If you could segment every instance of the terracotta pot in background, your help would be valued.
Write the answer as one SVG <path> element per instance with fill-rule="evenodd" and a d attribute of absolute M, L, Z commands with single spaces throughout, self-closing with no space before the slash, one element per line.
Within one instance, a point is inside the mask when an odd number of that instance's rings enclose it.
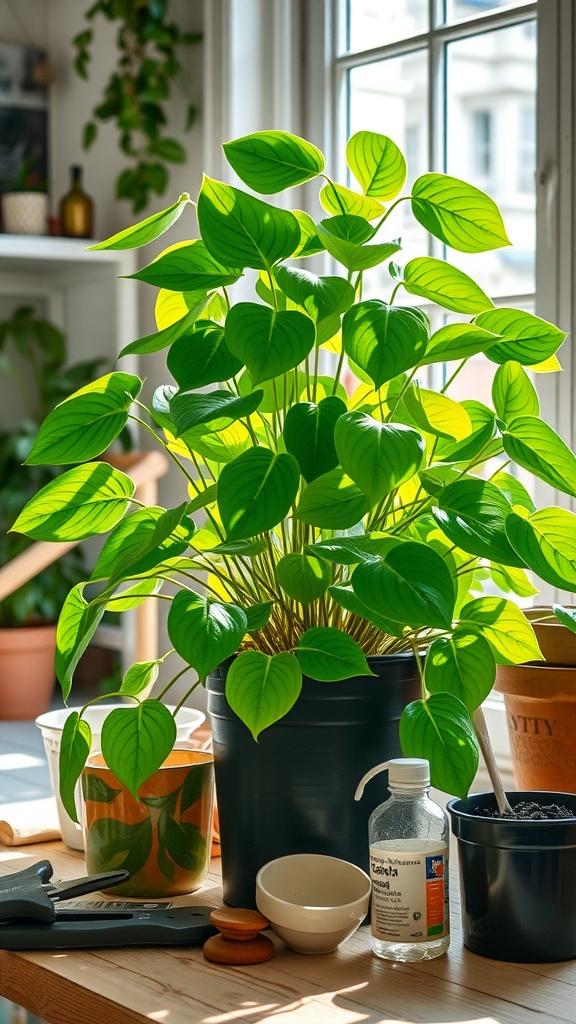
<path fill-rule="evenodd" d="M 25 720 L 34 719 L 49 708 L 55 685 L 55 669 L 56 625 L 0 629 L 0 720 Z"/>

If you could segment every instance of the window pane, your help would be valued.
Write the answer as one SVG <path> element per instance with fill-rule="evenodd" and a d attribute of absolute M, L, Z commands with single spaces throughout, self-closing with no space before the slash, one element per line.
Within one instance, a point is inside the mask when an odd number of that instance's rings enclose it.
<path fill-rule="evenodd" d="M 520 7 L 532 1 L 530 0 L 445 0 L 446 12 L 446 21 L 451 22 L 477 15 L 492 12 L 503 7 Z"/>
<path fill-rule="evenodd" d="M 525 24 L 480 34 L 449 44 L 447 50 L 447 173 L 471 183 L 490 194 L 500 208 L 512 246 L 481 254 L 464 254 L 450 250 L 449 259 L 476 280 L 490 296 L 521 294 L 534 291 L 535 219 L 535 126 L 536 38 L 525 31 Z"/>
<path fill-rule="evenodd" d="M 405 56 L 387 59 L 351 69 L 348 76 L 349 130 L 350 136 L 360 130 L 368 130 L 386 135 L 396 143 L 405 155 L 408 166 L 408 180 L 401 194 L 407 195 L 415 178 L 428 171 L 427 88 L 427 56 L 425 51 L 416 51 Z M 377 241 L 386 241 L 402 236 L 402 262 L 427 253 L 427 235 L 413 217 L 408 203 L 401 203 L 377 236 Z M 375 268 L 364 274 L 364 294 L 366 298 L 378 293 L 378 281 L 384 279 L 389 283 L 388 272 L 380 268 Z M 352 180 L 351 187 L 359 187 Z"/>
<path fill-rule="evenodd" d="M 347 0 L 347 49 L 352 52 L 367 49 L 408 38 L 428 29 L 428 0 L 396 0 L 392 3 L 381 0 Z"/>

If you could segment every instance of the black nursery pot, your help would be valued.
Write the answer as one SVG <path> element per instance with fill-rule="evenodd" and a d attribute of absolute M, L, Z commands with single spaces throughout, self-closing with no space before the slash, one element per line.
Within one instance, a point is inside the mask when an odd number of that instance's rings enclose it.
<path fill-rule="evenodd" d="M 422 695 L 414 656 L 408 653 L 367 658 L 375 677 L 360 677 L 338 682 L 320 682 L 304 677 L 301 695 L 288 715 L 262 732 L 256 743 L 248 729 L 231 710 L 224 695 L 226 677 L 231 658 L 207 678 L 208 706 L 212 726 L 222 857 L 223 893 L 226 904 L 244 907 L 255 907 L 255 879 L 259 868 L 272 859 L 294 853 L 319 853 L 347 859 L 368 871 L 368 818 L 373 809 L 389 796 L 382 776 L 371 781 L 361 802 L 354 802 L 355 788 L 365 772 L 385 759 L 401 756 L 398 732 L 399 720 L 406 704 Z"/>
<path fill-rule="evenodd" d="M 554 962 L 576 958 L 576 819 L 536 820 L 515 820 L 484 818 L 474 813 L 475 807 L 496 807 L 494 793 L 487 793 L 449 802 L 453 833 L 458 838 L 458 847 L 464 944 L 475 953 L 495 959 L 527 963 Z M 512 807 L 522 800 L 564 805 L 576 815 L 576 794 L 525 791 L 507 794 Z"/>

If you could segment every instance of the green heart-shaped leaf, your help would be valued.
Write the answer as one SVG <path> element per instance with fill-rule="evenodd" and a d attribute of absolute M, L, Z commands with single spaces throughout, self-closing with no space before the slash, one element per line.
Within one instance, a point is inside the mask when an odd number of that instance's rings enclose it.
<path fill-rule="evenodd" d="M 555 507 L 547 507 L 533 512 L 524 518 L 513 512 L 506 521 L 506 529 L 510 542 L 515 550 L 527 565 L 544 581 L 559 589 L 576 592 L 576 516 L 568 510 Z"/>
<path fill-rule="evenodd" d="M 37 540 L 64 541 L 76 541 L 111 529 L 122 517 L 134 492 L 135 485 L 127 475 L 102 462 L 92 462 L 66 471 L 39 490 L 21 512 L 11 530 L 22 533 Z"/>
<path fill-rule="evenodd" d="M 170 397 L 169 410 L 174 423 L 176 436 L 180 436 L 200 425 L 210 425 L 211 430 L 218 431 L 225 429 L 237 420 L 251 415 L 261 403 L 263 395 L 262 390 L 256 390 L 243 397 L 239 397 L 223 388 L 210 392 L 197 394 L 193 392 L 179 392 Z"/>
<path fill-rule="evenodd" d="M 500 336 L 477 326 L 475 324 L 458 323 L 445 325 L 431 336 L 424 355 L 420 360 L 419 365 L 464 359 L 485 351 L 499 340 Z"/>
<path fill-rule="evenodd" d="M 439 507 L 432 510 L 435 520 L 449 539 L 464 551 L 508 565 L 524 567 L 524 563 L 510 544 L 506 535 L 506 520 L 512 510 L 509 501 L 494 483 L 477 478 L 468 476 L 448 484 L 440 494 Z"/>
<path fill-rule="evenodd" d="M 488 349 L 487 354 L 489 359 L 498 363 L 514 360 L 524 365 L 536 364 L 544 361 L 555 353 L 566 337 L 565 333 L 555 326 L 526 311 L 508 308 L 499 308 L 481 313 L 475 320 L 476 325 L 501 336 L 502 340 Z"/>
<path fill-rule="evenodd" d="M 516 463 L 561 491 L 576 497 L 576 457 L 571 450 L 551 427 L 537 416 L 518 416 L 507 425 L 507 430 L 502 433 L 502 441 L 505 452 Z"/>
<path fill-rule="evenodd" d="M 397 536 L 389 535 L 362 535 L 355 537 L 337 537 L 329 539 L 324 539 L 308 546 L 309 551 L 328 561 L 342 565 L 353 565 L 385 555 L 394 546 L 401 542 Z"/>
<path fill-rule="evenodd" d="M 296 518 L 310 525 L 328 529 L 347 529 L 357 524 L 369 510 L 369 502 L 362 490 L 338 467 L 314 479 L 307 485 L 302 494 L 296 510 Z"/>
<path fill-rule="evenodd" d="M 337 420 L 348 410 L 345 403 L 335 395 L 321 400 L 317 405 L 313 403 L 296 403 L 289 408 L 284 424 L 283 436 L 287 451 L 295 457 L 299 465 L 301 474 L 308 483 L 338 466 L 338 457 L 334 443 L 334 431 Z"/>
<path fill-rule="evenodd" d="M 436 459 L 451 463 L 469 462 L 480 463 L 486 461 L 502 451 L 502 443 L 499 437 L 495 437 L 496 429 L 495 415 L 493 411 L 481 403 L 474 400 L 464 400 L 461 404 L 469 417 L 471 425 L 471 433 L 460 442 L 452 442 L 441 438 L 436 446 Z"/>
<path fill-rule="evenodd" d="M 247 620 L 244 611 L 234 604 L 216 602 L 186 590 L 177 592 L 170 608 L 167 623 L 170 640 L 178 654 L 197 671 L 200 680 L 204 680 L 213 669 L 236 651 L 247 630 Z"/>
<path fill-rule="evenodd" d="M 292 707 L 300 694 L 302 683 L 302 672 L 294 654 L 282 653 L 272 656 L 256 651 L 248 651 L 240 654 L 233 662 L 229 669 L 226 681 L 226 698 L 231 708 L 246 725 L 251 732 L 255 740 L 262 731 L 283 717 Z"/>
<path fill-rule="evenodd" d="M 316 225 L 316 232 L 326 251 L 349 270 L 362 271 L 378 265 L 402 248 L 397 241 L 385 243 L 366 244 L 375 234 L 374 228 L 363 218 L 345 213 L 322 221 Z"/>
<path fill-rule="evenodd" d="M 210 302 L 210 297 L 202 291 L 187 294 L 186 298 L 191 300 L 193 304 L 187 313 L 182 317 L 171 323 L 163 329 L 155 333 L 136 340 L 123 348 L 120 353 L 120 357 L 132 354 L 140 354 L 156 352 L 168 347 L 184 334 L 189 333 L 196 322 L 201 316 Z"/>
<path fill-rule="evenodd" d="M 340 464 L 344 470 L 358 485 L 367 496 L 371 507 L 396 487 L 412 477 L 421 467 L 425 454 L 425 442 L 419 433 L 411 428 L 400 424 L 383 423 L 362 412 L 350 412 L 340 417 L 335 425 L 334 441 Z"/>
<path fill-rule="evenodd" d="M 64 701 L 67 701 L 72 685 L 73 675 L 80 658 L 86 649 L 96 630 L 105 610 L 105 604 L 88 604 L 82 595 L 86 583 L 79 583 L 71 589 L 66 598 L 60 613 L 57 629 L 55 666 L 57 677 L 61 685 Z"/>
<path fill-rule="evenodd" d="M 481 705 L 492 689 L 495 680 L 496 668 L 494 658 L 488 642 L 481 635 L 458 626 L 451 637 L 441 637 L 433 641 L 426 657 L 425 680 L 429 693 L 451 693 L 462 701 L 471 713 Z"/>
<path fill-rule="evenodd" d="M 324 561 L 312 555 L 306 554 L 291 553 L 284 556 L 278 561 L 276 568 L 277 579 L 286 594 L 306 607 L 323 594 L 327 589 L 331 581 L 331 571 Z"/>
<path fill-rule="evenodd" d="M 344 351 L 372 380 L 377 388 L 406 370 L 418 364 L 426 350 L 428 335 L 428 321 L 425 314 L 415 308 L 390 306 L 380 300 L 374 299 L 358 303 L 344 314 L 342 326 L 342 338 Z"/>
<path fill-rule="evenodd" d="M 361 131 L 354 134 L 348 141 L 346 149 L 346 159 L 350 169 L 357 179 L 366 195 L 386 200 L 394 198 L 403 187 L 406 177 L 406 164 L 402 153 L 391 139 L 383 135 L 368 131 Z"/>
<path fill-rule="evenodd" d="M 267 269 L 273 264 L 293 254 L 300 241 L 300 224 L 292 213 L 267 204 L 231 186 L 205 177 L 199 194 L 197 212 L 202 238 L 208 250 L 216 260 L 242 268 L 247 266 L 256 269 Z"/>
<path fill-rule="evenodd" d="M 458 251 L 474 253 L 482 252 L 510 245 L 499 209 L 491 198 L 470 184 L 450 176 L 437 173 L 428 173 L 418 178 L 413 184 L 411 203 L 413 214 L 420 224 L 434 236 Z"/>
<path fill-rule="evenodd" d="M 468 437 L 472 431 L 472 426 L 469 415 L 463 405 L 437 392 L 425 389 L 414 383 L 407 388 L 403 397 L 404 405 L 410 417 L 420 429 L 435 436 L 459 442 Z"/>
<path fill-rule="evenodd" d="M 187 391 L 226 381 L 238 374 L 244 365 L 242 361 L 233 356 L 229 350 L 224 337 L 224 327 L 209 320 L 199 320 L 193 331 L 188 332 L 175 341 L 167 355 L 167 366 L 182 391 Z"/>
<path fill-rule="evenodd" d="M 532 627 L 518 606 L 509 600 L 488 596 L 475 599 L 463 607 L 460 614 L 460 624 L 462 628 L 475 629 L 488 641 L 497 664 L 520 664 L 525 661 L 544 660 Z"/>
<path fill-rule="evenodd" d="M 275 276 L 283 293 L 294 302 L 303 307 L 316 324 L 333 315 L 341 314 L 354 303 L 354 290 L 351 284 L 343 278 L 335 276 L 329 277 L 318 277 L 310 272 L 292 267 L 278 266 L 275 271 Z"/>
<path fill-rule="evenodd" d="M 410 260 L 404 267 L 403 282 L 408 293 L 417 295 L 435 302 L 447 309 L 464 314 L 476 314 L 494 307 L 494 303 L 471 278 L 462 271 L 444 261 L 430 257 L 421 257 Z"/>
<path fill-rule="evenodd" d="M 102 753 L 107 766 L 137 800 L 140 787 L 165 761 L 175 742 L 177 730 L 174 718 L 165 706 L 155 699 L 149 699 L 135 707 L 117 707 L 105 717 L 101 732 Z"/>
<path fill-rule="evenodd" d="M 429 761 L 432 785 L 445 792 L 465 798 L 476 774 L 478 766 L 478 747 L 472 721 L 464 704 L 450 693 L 436 693 L 426 700 L 413 702 L 405 708 L 400 721 L 400 741 L 404 755 L 410 757 L 423 757 Z"/>
<path fill-rule="evenodd" d="M 289 453 L 276 454 L 264 447 L 250 449 L 223 467 L 218 484 L 218 507 L 228 541 L 243 539 L 272 529 L 286 516 L 297 495 L 300 477 L 297 461 Z"/>
<path fill-rule="evenodd" d="M 257 132 L 223 144 L 223 149 L 228 161 L 243 182 L 256 191 L 263 194 L 274 194 L 312 179 L 323 171 L 325 164 L 324 158 L 320 150 L 305 140 L 288 132 L 273 130 Z"/>
<path fill-rule="evenodd" d="M 259 603 L 243 609 L 245 613 L 247 621 L 247 632 L 255 632 L 266 627 L 269 621 L 273 605 L 272 601 Z"/>
<path fill-rule="evenodd" d="M 531 381 L 519 362 L 513 361 L 507 361 L 498 368 L 494 377 L 492 388 L 492 398 L 497 414 L 502 421 L 508 423 L 518 416 L 526 415 L 539 417 L 540 407 L 537 393 Z"/>
<path fill-rule="evenodd" d="M 303 633 L 298 642 L 295 653 L 303 673 L 307 677 L 322 681 L 337 681 L 355 677 L 374 676 L 359 645 L 351 637 L 334 627 L 319 626 L 310 629 Z"/>
<path fill-rule="evenodd" d="M 155 682 L 158 676 L 159 666 L 159 660 L 154 660 L 150 661 L 137 662 L 130 666 L 124 675 L 120 689 L 121 694 L 136 696 L 141 693 Z"/>
<path fill-rule="evenodd" d="M 158 565 L 168 557 L 175 557 L 185 551 L 194 532 L 194 525 L 188 519 L 180 526 L 188 507 L 185 503 L 175 509 L 166 510 L 153 506 L 137 510 L 124 517 L 105 541 L 91 576 L 91 580 L 98 580 L 110 577 L 114 582 L 139 575 Z"/>
<path fill-rule="evenodd" d="M 127 422 L 130 406 L 141 390 L 142 381 L 135 375 L 118 372 L 109 374 L 86 386 L 62 402 L 51 411 L 42 424 L 26 462 L 30 465 L 54 464 L 59 465 L 82 462 L 93 459 L 104 452 L 119 435 Z"/>
<path fill-rule="evenodd" d="M 337 604 L 354 615 L 365 619 L 373 624 L 385 635 L 399 638 L 403 632 L 403 626 L 386 618 L 375 611 L 367 608 L 350 587 L 338 586 L 331 586 L 328 591 L 330 595 Z"/>
<path fill-rule="evenodd" d="M 190 196 L 185 192 L 177 202 L 166 209 L 158 212 L 138 223 L 129 227 L 101 242 L 89 247 L 91 250 L 128 249 L 134 249 L 144 245 L 155 239 L 165 232 L 180 216 L 184 209 L 190 202 Z"/>
<path fill-rule="evenodd" d="M 89 723 L 79 717 L 79 712 L 73 711 L 65 719 L 60 742 L 59 769 L 59 789 L 61 800 L 68 815 L 74 822 L 78 823 L 78 814 L 75 801 L 75 787 L 90 752 L 92 739 Z"/>
<path fill-rule="evenodd" d="M 172 291 L 192 292 L 197 290 L 208 291 L 216 288 L 233 284 L 241 275 L 241 270 L 229 269 L 229 264 L 221 264 L 211 254 L 202 240 L 195 240 L 189 244 L 169 249 L 150 264 L 140 269 L 130 277 L 149 284 Z"/>
<path fill-rule="evenodd" d="M 255 303 L 237 303 L 230 311 L 226 319 L 225 338 L 230 352 L 246 366 L 253 384 L 258 384 L 278 376 L 295 367 L 304 360 L 314 346 L 315 336 L 314 325 L 309 317 L 295 310 L 280 312 Z"/>
<path fill-rule="evenodd" d="M 455 598 L 454 584 L 449 570 L 443 558 L 428 546 L 415 542 L 407 542 L 394 547 L 383 559 L 363 563 L 356 568 L 352 576 L 352 584 L 354 591 L 366 606 L 394 620 L 415 628 L 423 626 L 451 629 Z"/>
<path fill-rule="evenodd" d="M 383 216 L 385 208 L 379 201 L 359 194 L 339 184 L 328 182 L 320 191 L 319 198 L 322 205 L 327 212 L 334 215 L 347 214 L 362 217 L 369 221 Z"/>

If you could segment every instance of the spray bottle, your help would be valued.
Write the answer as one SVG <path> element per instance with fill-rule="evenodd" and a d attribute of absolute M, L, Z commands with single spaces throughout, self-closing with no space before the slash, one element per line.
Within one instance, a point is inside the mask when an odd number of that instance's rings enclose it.
<path fill-rule="evenodd" d="M 390 797 L 373 811 L 369 820 L 370 869 L 372 884 L 371 927 L 373 950 L 379 957 L 400 961 L 415 961 L 434 958 L 445 953 L 449 945 L 448 861 L 449 847 L 449 827 L 447 815 L 429 796 L 430 773 L 428 760 L 416 758 L 395 758 L 375 767 L 361 779 L 355 794 L 355 800 L 361 799 L 366 783 L 380 772 L 388 770 Z"/>

